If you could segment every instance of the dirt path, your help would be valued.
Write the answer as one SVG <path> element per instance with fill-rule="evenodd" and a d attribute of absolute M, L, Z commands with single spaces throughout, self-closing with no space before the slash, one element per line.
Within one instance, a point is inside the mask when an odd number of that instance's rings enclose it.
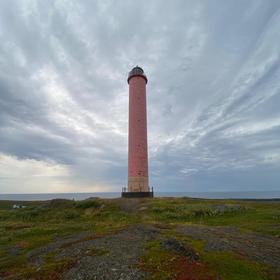
<path fill-rule="evenodd" d="M 208 251 L 232 251 L 247 257 L 252 260 L 260 263 L 267 264 L 271 266 L 280 271 L 280 239 L 275 237 L 265 236 L 259 234 L 253 233 L 247 233 L 241 232 L 235 228 L 227 227 L 213 227 L 189 225 L 180 225 L 177 229 L 178 232 L 183 234 L 195 240 L 201 240 L 206 241 L 205 250 Z"/>
<path fill-rule="evenodd" d="M 149 201 L 149 197 L 148 199 L 142 198 L 132 198 L 128 199 L 124 198 L 116 198 L 118 199 L 114 199 L 114 202 L 119 206 L 121 210 L 128 213 L 132 213 L 137 212 L 142 210 L 147 209 L 146 205 Z"/>

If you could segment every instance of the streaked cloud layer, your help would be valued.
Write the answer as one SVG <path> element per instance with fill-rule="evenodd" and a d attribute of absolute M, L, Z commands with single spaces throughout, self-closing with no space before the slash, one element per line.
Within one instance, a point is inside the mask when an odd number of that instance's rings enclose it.
<path fill-rule="evenodd" d="M 137 64 L 143 67 L 149 79 L 148 93 L 149 147 L 151 184 L 159 191 L 171 191 L 279 190 L 280 168 L 280 6 L 279 0 L 224 1 L 220 0 L 208 1 L 163 1 L 62 1 L 5 0 L 0 3 L 0 192 L 5 193 L 29 192 L 118 191 L 126 184 L 127 160 L 127 125 L 128 89 L 126 81 L 127 72 Z"/>

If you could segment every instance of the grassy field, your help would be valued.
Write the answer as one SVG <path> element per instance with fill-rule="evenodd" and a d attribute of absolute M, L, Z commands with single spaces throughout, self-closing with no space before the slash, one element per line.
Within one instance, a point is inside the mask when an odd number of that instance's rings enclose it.
<path fill-rule="evenodd" d="M 198 225 L 208 229 L 226 227 L 240 230 L 242 235 L 254 233 L 277 241 L 280 237 L 280 202 L 274 201 L 208 200 L 185 198 L 156 198 L 130 201 L 122 199 L 96 199 L 81 201 L 61 200 L 30 202 L 15 202 L 27 206 L 23 209 L 12 209 L 13 201 L 0 201 L 0 278 L 7 279 L 62 279 L 64 272 L 75 265 L 76 260 L 70 259 L 57 260 L 54 253 L 49 253 L 39 267 L 29 262 L 28 253 L 35 249 L 45 245 L 81 232 L 91 232 L 97 238 L 116 233 L 134 225 L 152 225 L 161 230 L 158 237 L 146 243 L 145 252 L 139 260 L 139 268 L 149 272 L 149 279 L 274 279 L 279 279 L 279 271 L 271 264 L 253 260 L 241 254 L 229 250 L 205 250 L 205 240 L 192 238 L 176 230 L 181 225 Z M 199 262 L 193 262 L 178 252 L 162 248 L 161 243 L 164 238 L 173 238 L 182 244 L 191 247 L 200 257 Z M 192 278 L 185 276 L 193 274 Z"/>

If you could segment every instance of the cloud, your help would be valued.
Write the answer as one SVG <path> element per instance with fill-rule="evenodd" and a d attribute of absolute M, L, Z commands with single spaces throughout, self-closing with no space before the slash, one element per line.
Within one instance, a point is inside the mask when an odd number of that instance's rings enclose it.
<path fill-rule="evenodd" d="M 103 191 L 108 191 L 111 187 L 104 183 L 90 182 L 82 178 L 77 178 L 71 170 L 71 166 L 55 163 L 57 162 L 29 159 L 20 159 L 16 157 L 3 154 L 0 154 L 0 181 L 4 193 L 39 193 L 54 192 L 58 193 L 70 191 L 75 192 L 77 189 L 77 184 L 79 184 L 79 190 L 85 192 L 90 191 L 94 191 L 98 192 Z"/>
<path fill-rule="evenodd" d="M 11 184 L 14 192 L 22 192 L 22 181 L 26 182 L 24 192 L 44 191 L 46 185 L 54 186 L 50 191 L 120 190 L 126 183 L 127 161 L 127 141 L 128 89 L 126 81 L 127 72 L 137 63 L 143 67 L 148 77 L 148 126 L 151 184 L 158 190 L 175 190 L 180 191 L 213 190 L 278 189 L 280 157 L 279 135 L 280 69 L 279 65 L 280 1 L 241 1 L 227 2 L 216 0 L 210 3 L 199 1 L 167 1 L 164 6 L 160 0 L 154 0 L 146 3 L 123 1 L 116 3 L 112 1 L 68 1 L 56 0 L 40 2 L 31 1 L 0 1 L 0 148 L 2 165 L 19 175 L 0 180 L 0 192 L 9 192 Z M 39 183 L 31 171 L 40 168 L 45 169 L 43 179 Z M 65 176 L 44 176 L 55 167 L 65 171 Z M 32 173 L 22 172 L 26 167 Z M 28 181 L 25 174 L 30 174 Z"/>
<path fill-rule="evenodd" d="M 38 161 L 33 159 L 20 160 L 15 157 L 5 155 L 1 153 L 0 158 L 0 178 L 4 178 L 39 177 L 62 177 L 69 176 L 69 172 L 65 166 L 62 166 L 55 163 L 51 162 Z"/>

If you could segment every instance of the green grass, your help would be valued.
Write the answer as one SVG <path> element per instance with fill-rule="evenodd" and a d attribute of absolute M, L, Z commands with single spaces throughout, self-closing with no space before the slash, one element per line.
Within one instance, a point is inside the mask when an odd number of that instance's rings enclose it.
<path fill-rule="evenodd" d="M 213 226 L 235 226 L 243 230 L 254 231 L 280 237 L 280 203 L 270 202 L 256 202 L 232 200 L 203 200 L 195 199 L 179 198 L 177 199 L 156 199 L 150 203 L 150 206 L 147 213 L 147 220 L 165 223 L 186 223 L 201 224 Z M 224 213 L 214 209 L 224 204 L 233 207 Z M 234 209 L 236 205 L 240 206 L 240 209 Z"/>
<path fill-rule="evenodd" d="M 25 273 L 32 275 L 35 273 L 27 264 L 26 253 L 33 249 L 49 243 L 60 237 L 68 236 L 76 232 L 87 231 L 91 231 L 97 234 L 105 234 L 119 229 L 139 221 L 134 216 L 124 212 L 115 204 L 105 200 L 91 201 L 90 200 L 78 202 L 63 200 L 56 200 L 51 202 L 31 203 L 27 203 L 23 202 L 27 207 L 23 209 L 12 209 L 13 202 L 0 201 L 0 276 L 10 272 L 14 274 L 19 272 L 25 275 Z M 13 257 L 8 254 L 10 247 L 19 248 L 19 254 Z M 52 262 L 46 269 L 56 268 L 55 262 Z M 65 264 L 57 264 L 60 267 Z"/>
<path fill-rule="evenodd" d="M 183 224 L 187 223 L 212 226 L 233 226 L 245 231 L 252 231 L 274 236 L 280 237 L 280 202 L 264 202 L 229 200 L 208 200 L 185 198 L 155 198 L 146 200 L 143 202 L 144 210 L 138 211 L 122 211 L 115 200 L 98 199 L 81 201 L 63 200 L 55 200 L 48 202 L 15 202 L 28 206 L 23 209 L 12 209 L 13 201 L 0 201 L 0 277 L 6 275 L 30 275 L 36 280 L 34 267 L 27 265 L 26 253 L 33 249 L 49 243 L 60 237 L 65 237 L 77 232 L 86 231 L 93 232 L 101 236 L 138 223 L 153 224 L 161 224 L 171 229 L 165 233 L 175 236 L 172 228 L 178 224 Z M 185 240 L 193 245 L 196 250 L 200 252 L 206 270 L 212 275 L 217 274 L 223 279 L 274 279 L 268 277 L 264 266 L 250 262 L 246 259 L 229 252 L 218 253 L 214 252 L 204 252 L 203 245 L 197 241 Z M 146 253 L 142 259 L 142 267 L 152 272 L 152 279 L 173 279 L 177 273 L 171 269 L 182 261 L 181 257 L 173 253 L 164 251 L 159 245 L 159 241 L 157 240 L 148 244 Z M 52 272 L 53 278 L 42 278 L 48 271 L 63 271 L 73 264 L 73 260 L 66 260 L 57 264 L 51 256 L 38 275 L 42 275 L 37 279 L 58 279 L 56 274 Z M 18 254 L 14 256 L 9 253 L 10 248 L 18 248 Z M 220 211 L 221 205 L 227 205 L 226 211 Z"/>
<path fill-rule="evenodd" d="M 248 279 L 256 280 L 273 279 L 269 277 L 266 271 L 266 267 L 249 261 L 248 260 L 230 252 L 213 252 L 209 253 L 203 253 L 203 259 L 208 265 L 211 270 L 216 272 L 222 279 L 233 280 L 250 280 Z"/>

